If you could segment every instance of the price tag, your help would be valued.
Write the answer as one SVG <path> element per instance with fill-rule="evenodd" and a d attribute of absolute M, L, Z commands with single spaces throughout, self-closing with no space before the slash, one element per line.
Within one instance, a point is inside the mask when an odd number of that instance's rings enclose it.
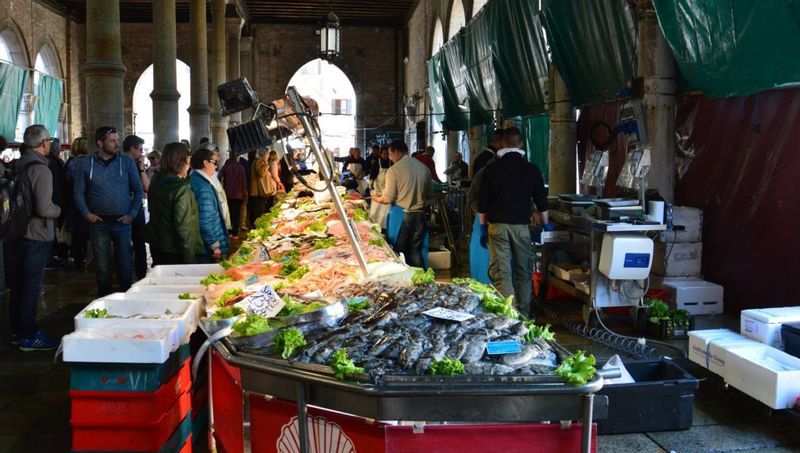
<path fill-rule="evenodd" d="M 258 281 L 258 276 L 254 275 L 249 278 L 248 278 L 244 281 L 245 285 L 250 285 Z"/>
<path fill-rule="evenodd" d="M 285 305 L 285 301 L 279 296 L 271 286 L 267 285 L 244 299 L 243 302 L 246 302 L 249 306 L 253 313 L 258 314 L 267 318 L 275 316 Z"/>
<path fill-rule="evenodd" d="M 507 341 L 491 342 L 486 343 L 486 347 L 488 355 L 494 355 L 513 354 L 521 352 L 521 345 L 516 341 L 511 340 Z"/>
<path fill-rule="evenodd" d="M 452 310 L 440 307 L 438 307 L 422 312 L 426 315 L 435 318 L 451 321 L 462 322 L 474 318 L 474 315 L 467 313 Z"/>

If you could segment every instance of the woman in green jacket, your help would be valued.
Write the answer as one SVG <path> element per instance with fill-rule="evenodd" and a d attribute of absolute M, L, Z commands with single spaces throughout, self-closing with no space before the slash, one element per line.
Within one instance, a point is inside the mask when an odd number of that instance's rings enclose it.
<path fill-rule="evenodd" d="M 146 230 L 146 237 L 150 247 L 154 265 L 165 264 L 189 264 L 196 263 L 199 257 L 205 253 L 200 234 L 198 209 L 194 195 L 186 179 L 189 168 L 189 151 L 185 144 L 178 142 L 166 144 L 162 153 L 159 170 L 151 182 L 148 197 L 150 217 Z"/>

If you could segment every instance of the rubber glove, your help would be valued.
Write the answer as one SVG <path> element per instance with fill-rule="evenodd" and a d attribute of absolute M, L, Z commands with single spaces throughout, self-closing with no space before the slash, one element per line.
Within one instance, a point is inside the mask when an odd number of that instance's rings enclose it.
<path fill-rule="evenodd" d="M 554 228 L 552 223 L 545 223 L 543 226 L 543 231 L 550 232 L 554 231 Z"/>
<path fill-rule="evenodd" d="M 488 248 L 488 224 L 484 224 L 480 225 L 480 245 L 484 248 Z"/>

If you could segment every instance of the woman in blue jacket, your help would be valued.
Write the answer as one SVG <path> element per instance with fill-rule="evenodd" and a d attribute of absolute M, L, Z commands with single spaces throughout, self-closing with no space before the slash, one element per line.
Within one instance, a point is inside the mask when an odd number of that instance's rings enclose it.
<path fill-rule="evenodd" d="M 224 189 L 216 176 L 220 158 L 219 154 L 212 150 L 206 149 L 199 149 L 192 154 L 190 163 L 193 170 L 190 176 L 190 185 L 197 202 L 199 213 L 199 222 L 201 236 L 206 249 L 208 262 L 219 261 L 229 254 L 230 244 L 227 233 L 228 229 L 229 217 Z"/>

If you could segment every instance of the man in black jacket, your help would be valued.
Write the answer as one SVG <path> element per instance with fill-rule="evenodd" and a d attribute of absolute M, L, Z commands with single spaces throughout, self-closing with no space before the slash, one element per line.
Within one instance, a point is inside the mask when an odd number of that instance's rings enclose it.
<path fill-rule="evenodd" d="M 503 129 L 495 129 L 490 139 L 490 144 L 486 147 L 483 150 L 475 159 L 472 166 L 472 172 L 470 176 L 473 178 L 479 171 L 496 158 L 497 151 L 504 146 L 503 141 Z"/>
<path fill-rule="evenodd" d="M 483 169 L 483 183 L 479 196 L 479 212 L 481 227 L 481 244 L 489 247 L 490 255 L 489 276 L 496 287 L 504 296 L 515 295 L 518 307 L 524 315 L 528 315 L 530 310 L 532 283 L 533 259 L 529 226 L 531 222 L 533 202 L 541 215 L 542 221 L 548 230 L 548 213 L 547 196 L 542 175 L 537 167 L 527 161 L 525 151 L 521 149 L 522 141 L 519 129 L 514 126 L 504 130 L 503 138 L 507 147 L 498 150 L 496 160 Z M 512 270 L 512 257 L 514 264 Z"/>

